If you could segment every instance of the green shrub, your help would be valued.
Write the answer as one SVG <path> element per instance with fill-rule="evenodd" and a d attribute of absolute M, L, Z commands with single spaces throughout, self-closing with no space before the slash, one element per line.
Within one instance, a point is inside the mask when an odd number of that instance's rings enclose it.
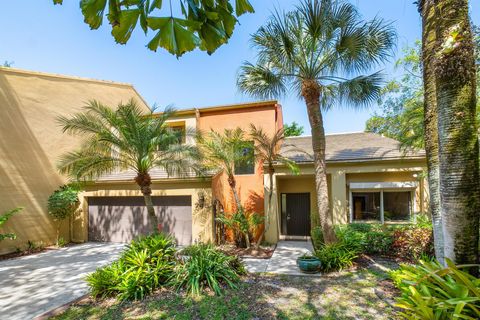
<path fill-rule="evenodd" d="M 15 214 L 19 212 L 24 209 L 22 207 L 18 207 L 18 208 L 13 209 L 6 212 L 1 215 L 0 216 L 0 226 L 4 224 Z M 0 233 L 0 241 L 4 240 L 5 239 L 9 239 L 13 240 L 16 239 L 16 234 L 12 233 L 10 233 L 4 234 Z"/>
<path fill-rule="evenodd" d="M 444 267 L 435 261 L 426 262 L 421 260 L 418 265 L 411 265 L 403 264 L 400 269 L 392 272 L 390 274 L 395 284 L 402 294 L 397 300 L 397 306 L 403 310 L 403 316 L 408 319 L 476 319 L 480 318 L 480 279 L 474 277 L 455 266 L 451 261 L 447 259 L 448 267 Z"/>
<path fill-rule="evenodd" d="M 78 188 L 68 185 L 64 185 L 58 189 L 53 192 L 48 199 L 48 213 L 56 220 L 61 220 L 65 219 L 74 213 L 77 208 L 79 204 L 78 194 L 79 192 Z"/>
<path fill-rule="evenodd" d="M 323 246 L 324 244 L 323 232 L 320 226 L 318 226 L 311 229 L 311 241 L 314 248 L 315 249 L 317 249 Z"/>
<path fill-rule="evenodd" d="M 133 241 L 122 254 L 119 259 L 108 266 L 98 269 L 93 273 L 87 276 L 86 280 L 91 290 L 92 296 L 102 298 L 116 296 L 120 300 L 142 299 L 147 295 L 160 286 L 166 283 L 172 275 L 174 267 L 175 243 L 171 237 L 164 234 L 157 234 L 145 237 L 141 237 Z"/>
<path fill-rule="evenodd" d="M 358 252 L 347 244 L 340 241 L 332 244 L 325 244 L 315 251 L 315 255 L 320 259 L 321 263 L 320 269 L 325 272 L 338 271 L 351 267 L 355 258 L 357 257 Z"/>
<path fill-rule="evenodd" d="M 251 244 L 254 240 L 254 236 L 255 232 L 260 225 L 264 222 L 264 216 L 260 215 L 256 213 L 250 213 L 246 212 L 242 209 L 237 211 L 230 215 L 223 214 L 219 214 L 216 220 L 220 223 L 224 224 L 225 226 L 233 231 L 236 245 L 239 247 L 246 247 L 246 236 Z"/>
<path fill-rule="evenodd" d="M 360 253 L 361 252 L 371 254 L 386 254 L 390 252 L 393 241 L 392 233 L 389 228 L 379 225 L 356 223 L 337 227 L 336 232 L 338 239 L 354 250 Z"/>
<path fill-rule="evenodd" d="M 392 244 L 394 240 L 393 239 L 392 233 L 389 229 L 385 229 L 380 231 L 371 231 L 366 234 L 366 239 L 365 250 L 364 252 L 368 254 L 379 254 L 383 255 L 391 253 Z"/>
<path fill-rule="evenodd" d="M 242 262 L 236 256 L 229 256 L 218 250 L 212 244 L 196 244 L 184 249 L 181 253 L 188 256 L 184 261 L 176 266 L 174 275 L 171 280 L 172 284 L 179 289 L 183 288 L 193 295 L 199 295 L 205 288 L 209 288 L 218 295 L 221 295 L 223 285 L 227 286 L 231 288 L 236 288 L 236 284 L 240 279 L 240 275 L 245 274 L 246 270 Z"/>

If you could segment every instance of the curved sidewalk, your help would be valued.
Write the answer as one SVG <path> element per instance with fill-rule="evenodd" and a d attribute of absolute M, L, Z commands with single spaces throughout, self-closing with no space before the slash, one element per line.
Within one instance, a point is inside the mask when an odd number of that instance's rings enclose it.
<path fill-rule="evenodd" d="M 278 274 L 310 276 L 318 276 L 321 274 L 307 274 L 300 272 L 296 264 L 296 259 L 303 254 L 313 252 L 313 247 L 310 241 L 279 241 L 275 250 L 271 258 L 269 259 L 259 259 L 249 258 L 243 259 L 249 272 L 262 272 Z"/>

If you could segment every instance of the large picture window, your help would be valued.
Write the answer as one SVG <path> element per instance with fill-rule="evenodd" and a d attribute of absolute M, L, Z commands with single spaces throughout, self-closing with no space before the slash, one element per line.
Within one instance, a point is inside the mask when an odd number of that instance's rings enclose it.
<path fill-rule="evenodd" d="M 351 193 L 350 203 L 351 217 L 352 222 L 378 221 L 382 222 L 389 221 L 406 221 L 410 220 L 412 209 L 412 191 L 382 191 L 355 191 Z"/>
<path fill-rule="evenodd" d="M 236 176 L 237 175 L 254 174 L 255 168 L 254 149 L 254 145 L 252 141 L 249 141 L 244 143 L 241 147 L 239 151 L 240 155 L 239 160 L 236 161 L 234 167 Z"/>

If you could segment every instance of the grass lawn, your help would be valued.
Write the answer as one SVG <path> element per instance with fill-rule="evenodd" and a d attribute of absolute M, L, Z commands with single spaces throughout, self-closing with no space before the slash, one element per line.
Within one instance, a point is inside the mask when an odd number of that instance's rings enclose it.
<path fill-rule="evenodd" d="M 206 294 L 199 297 L 191 297 L 183 293 L 164 289 L 160 290 L 154 295 L 142 301 L 119 303 L 112 299 L 96 302 L 88 299 L 71 306 L 66 312 L 51 319 L 145 319 L 264 319 L 392 319 L 396 317 L 395 310 L 385 300 L 394 294 L 390 282 L 385 280 L 386 274 L 380 269 L 371 264 L 346 271 L 315 277 L 276 275 L 253 275 L 245 277 L 237 290 L 227 290 L 223 296 L 217 296 Z"/>

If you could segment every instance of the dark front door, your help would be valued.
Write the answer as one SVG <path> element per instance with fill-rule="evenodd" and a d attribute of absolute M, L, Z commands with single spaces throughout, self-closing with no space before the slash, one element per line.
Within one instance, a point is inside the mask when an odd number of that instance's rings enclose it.
<path fill-rule="evenodd" d="M 282 233 L 286 235 L 295 236 L 310 236 L 310 193 L 285 193 L 281 195 L 282 199 L 281 203 L 282 205 Z"/>

